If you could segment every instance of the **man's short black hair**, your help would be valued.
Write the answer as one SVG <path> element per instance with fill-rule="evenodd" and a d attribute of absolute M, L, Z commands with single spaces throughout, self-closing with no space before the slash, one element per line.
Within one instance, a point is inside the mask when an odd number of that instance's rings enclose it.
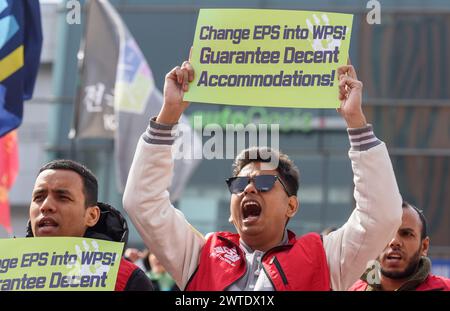
<path fill-rule="evenodd" d="M 83 184 L 83 192 L 85 196 L 85 206 L 88 207 L 97 205 L 98 191 L 98 184 L 97 180 L 95 176 L 88 168 L 81 164 L 72 160 L 58 159 L 50 162 L 41 167 L 38 175 L 42 172 L 49 169 L 58 170 L 68 170 L 72 171 L 76 173 L 81 177 Z"/>
<path fill-rule="evenodd" d="M 402 208 L 411 208 L 416 211 L 419 216 L 420 219 L 422 224 L 421 236 L 421 240 L 425 239 L 428 235 L 427 230 L 427 222 L 425 217 L 423 211 L 418 208 L 412 204 L 404 200 L 402 203 Z"/>
<path fill-rule="evenodd" d="M 289 196 L 297 194 L 299 187 L 299 178 L 300 174 L 298 168 L 290 158 L 284 153 L 268 147 L 252 147 L 242 151 L 236 158 L 233 164 L 233 176 L 237 176 L 244 167 L 250 163 L 255 162 L 267 162 L 278 163 L 276 170 L 283 181 L 286 185 Z M 269 159 L 264 155 L 270 155 Z"/>

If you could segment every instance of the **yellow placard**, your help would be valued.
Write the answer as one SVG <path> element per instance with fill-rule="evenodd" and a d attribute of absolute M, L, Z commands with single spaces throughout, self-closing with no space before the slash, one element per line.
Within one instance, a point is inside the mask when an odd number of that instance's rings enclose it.
<path fill-rule="evenodd" d="M 0 291 L 41 291 L 45 290 L 66 291 L 84 291 L 88 290 L 103 291 L 110 291 L 114 290 L 121 259 L 124 243 L 84 238 L 60 237 L 42 237 L 38 238 L 26 238 L 0 239 Z"/>
<path fill-rule="evenodd" d="M 304 11 L 247 9 L 201 9 L 198 18 L 191 59 L 191 63 L 195 71 L 195 80 L 189 85 L 189 90 L 184 96 L 184 100 L 207 103 L 252 106 L 320 108 L 335 108 L 339 106 L 337 68 L 347 63 L 353 16 L 350 14 Z"/>

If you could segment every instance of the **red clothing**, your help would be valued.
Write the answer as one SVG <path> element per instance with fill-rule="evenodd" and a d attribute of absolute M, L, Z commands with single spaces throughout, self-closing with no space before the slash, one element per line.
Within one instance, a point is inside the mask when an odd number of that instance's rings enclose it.
<path fill-rule="evenodd" d="M 420 284 L 414 291 L 450 291 L 450 279 L 445 278 L 440 276 L 429 274 L 425 281 Z M 348 290 L 353 291 L 365 291 L 368 285 L 365 281 L 359 280 Z"/>
<path fill-rule="evenodd" d="M 288 230 L 289 244 L 275 247 L 265 253 L 261 260 L 264 270 L 271 281 L 275 290 L 301 291 L 310 290 L 330 290 L 330 276 L 326 257 L 321 238 L 317 233 L 309 233 L 297 239 L 294 234 Z M 245 255 L 239 246 L 239 235 L 228 232 L 216 232 L 209 237 L 201 251 L 198 268 L 186 286 L 186 290 L 191 291 L 222 291 L 245 275 L 247 267 Z"/>
<path fill-rule="evenodd" d="M 134 271 L 139 268 L 134 264 L 129 261 L 122 258 L 120 262 L 120 264 L 117 276 L 115 287 L 115 291 L 124 291 L 129 280 Z"/>

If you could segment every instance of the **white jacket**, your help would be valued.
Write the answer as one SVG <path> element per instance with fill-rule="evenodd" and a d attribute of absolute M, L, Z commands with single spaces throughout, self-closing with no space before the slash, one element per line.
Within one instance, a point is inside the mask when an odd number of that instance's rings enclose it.
<path fill-rule="evenodd" d="M 394 235 L 401 223 L 402 211 L 402 202 L 386 146 L 373 135 L 372 128 L 369 124 L 365 129 L 348 129 L 352 148 L 349 152 L 354 176 L 356 206 L 349 219 L 341 228 L 323 237 L 323 242 L 329 268 L 332 290 L 346 290 L 359 278 L 364 271 L 368 261 L 376 258 L 382 251 Z M 128 178 L 123 199 L 124 207 L 145 243 L 175 280 L 179 287 L 184 289 L 189 279 L 196 270 L 201 249 L 205 242 L 203 235 L 190 225 L 181 211 L 173 207 L 169 199 L 168 188 L 172 179 L 173 165 L 171 145 L 174 139 L 162 134 L 173 133 L 172 127 L 151 121 L 146 133 L 140 138 Z"/>

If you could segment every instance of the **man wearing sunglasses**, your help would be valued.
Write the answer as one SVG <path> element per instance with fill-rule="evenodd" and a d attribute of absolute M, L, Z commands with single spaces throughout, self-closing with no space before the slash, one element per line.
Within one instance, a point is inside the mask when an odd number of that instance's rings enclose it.
<path fill-rule="evenodd" d="M 349 153 L 354 174 L 356 207 L 349 219 L 341 228 L 323 237 L 313 232 L 298 238 L 286 228 L 288 221 L 296 214 L 299 205 L 297 194 L 299 183 L 299 172 L 287 155 L 265 148 L 253 148 L 243 151 L 235 160 L 233 176 L 226 181 L 231 194 L 230 207 L 230 219 L 238 233 L 224 232 L 215 232 L 204 237 L 189 224 L 182 213 L 171 205 L 167 189 L 171 180 L 173 168 L 171 145 L 174 140 L 174 127 L 189 103 L 183 101 L 183 94 L 188 91 L 188 83 L 194 80 L 194 70 L 188 61 L 180 67 L 176 67 L 166 75 L 164 90 L 164 104 L 158 116 L 150 120 L 150 125 L 139 141 L 124 193 L 124 206 L 147 246 L 152 250 L 173 277 L 180 289 L 188 290 L 347 290 L 364 271 L 367 261 L 376 258 L 395 233 L 401 222 L 401 199 L 386 146 L 374 136 L 371 126 L 367 124 L 361 107 L 362 83 L 357 79 L 355 70 L 351 65 L 339 67 L 339 98 L 342 104 L 338 110 L 348 124 L 351 148 Z"/>

